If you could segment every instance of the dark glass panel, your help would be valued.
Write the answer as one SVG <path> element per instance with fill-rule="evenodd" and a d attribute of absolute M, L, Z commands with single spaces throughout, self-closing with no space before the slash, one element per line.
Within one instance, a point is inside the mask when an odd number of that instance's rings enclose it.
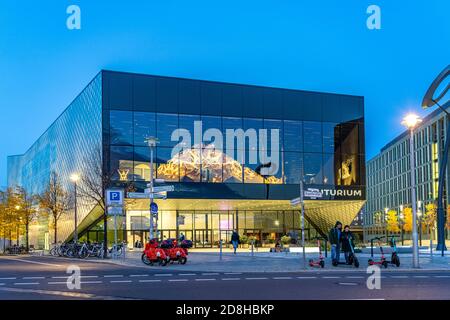
<path fill-rule="evenodd" d="M 334 185 L 336 180 L 335 178 L 337 175 L 337 170 L 340 164 L 340 163 L 339 159 L 336 159 L 334 153 L 324 153 L 323 156 L 323 183 L 325 184 Z"/>
<path fill-rule="evenodd" d="M 304 153 L 304 182 L 307 184 L 322 184 L 322 154 L 314 153 Z"/>
<path fill-rule="evenodd" d="M 323 133 L 323 152 L 326 153 L 334 153 L 336 148 L 339 144 L 340 139 L 339 130 L 340 132 L 339 127 L 337 123 L 324 122 L 322 123 Z"/>
<path fill-rule="evenodd" d="M 341 126 L 341 146 L 340 151 L 343 153 L 359 153 L 359 138 L 358 131 L 359 133 L 358 124 L 356 123 L 349 122 L 347 123 L 343 123 L 339 126 Z"/>
<path fill-rule="evenodd" d="M 304 152 L 322 152 L 322 122 L 304 121 L 303 125 L 304 133 Z"/>
<path fill-rule="evenodd" d="M 297 152 L 284 152 L 284 179 L 286 184 L 296 184 L 300 183 L 301 170 L 302 162 L 302 154 Z"/>
<path fill-rule="evenodd" d="M 296 151 L 300 152 L 303 151 L 303 123 L 300 121 L 284 120 L 284 151 Z"/>
<path fill-rule="evenodd" d="M 174 130 L 178 129 L 178 115 L 158 113 L 156 117 L 157 136 L 159 140 L 158 146 L 165 147 L 172 147 L 176 145 L 178 141 L 171 141 L 171 135 Z"/>
<path fill-rule="evenodd" d="M 134 112 L 134 145 L 141 146 L 148 145 L 144 140 L 148 137 L 156 137 L 156 117 L 155 113 L 147 112 Z"/>
<path fill-rule="evenodd" d="M 133 113 L 130 111 L 121 111 L 112 110 L 110 113 L 110 143 L 114 145 L 133 145 Z"/>

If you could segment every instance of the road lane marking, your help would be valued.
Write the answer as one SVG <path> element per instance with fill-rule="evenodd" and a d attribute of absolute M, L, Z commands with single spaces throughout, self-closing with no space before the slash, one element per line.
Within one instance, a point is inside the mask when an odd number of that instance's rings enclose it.
<path fill-rule="evenodd" d="M 413 276 L 413 278 L 429 278 L 429 276 Z"/>
<path fill-rule="evenodd" d="M 0 278 L 0 280 L 14 280 L 18 278 L 15 277 L 7 277 L 3 278 Z"/>
<path fill-rule="evenodd" d="M 292 279 L 292 277 L 273 277 L 273 279 L 280 280 Z"/>
<path fill-rule="evenodd" d="M 130 283 L 133 281 L 131 280 L 111 280 L 110 283 Z"/>
<path fill-rule="evenodd" d="M 410 277 L 408 276 L 389 276 L 392 278 L 404 279 Z"/>
<path fill-rule="evenodd" d="M 45 277 L 40 276 L 36 276 L 34 277 L 23 277 L 22 279 L 26 280 L 25 279 L 31 280 L 36 279 L 45 279 Z"/>
<path fill-rule="evenodd" d="M 53 295 L 69 297 L 82 298 L 102 299 L 105 300 L 122 300 L 124 299 L 129 300 L 131 299 L 117 297 L 103 296 L 99 296 L 92 294 L 74 292 L 47 290 L 32 289 L 16 288 L 10 288 L 6 287 L 4 288 L 0 288 L 0 291 L 10 292 L 29 293 L 34 293 L 46 295 Z"/>
<path fill-rule="evenodd" d="M 365 277 L 361 276 L 346 276 L 346 278 L 351 279 L 362 279 Z"/>
<path fill-rule="evenodd" d="M 124 276 L 122 275 L 104 275 L 103 277 L 107 278 L 122 277 Z"/>
<path fill-rule="evenodd" d="M 201 278 L 199 279 L 195 279 L 195 281 L 213 281 L 217 279 L 209 278 Z"/>
<path fill-rule="evenodd" d="M 100 276 L 96 275 L 88 275 L 84 276 L 80 276 L 80 278 L 97 278 Z"/>
<path fill-rule="evenodd" d="M 266 280 L 269 278 L 265 277 L 251 277 L 247 278 L 244 279 L 248 280 Z"/>
<path fill-rule="evenodd" d="M 297 279 L 315 279 L 318 277 L 316 276 L 298 276 Z"/>
<path fill-rule="evenodd" d="M 219 273 L 202 273 L 202 275 L 219 275 Z"/>
<path fill-rule="evenodd" d="M 337 284 L 343 285 L 352 286 L 359 285 L 357 283 L 347 282 L 340 282 Z"/>
<path fill-rule="evenodd" d="M 450 276 L 443 275 L 441 276 L 433 276 L 436 278 L 450 278 Z"/>
<path fill-rule="evenodd" d="M 220 280 L 228 281 L 239 280 L 242 278 L 223 278 Z"/>
<path fill-rule="evenodd" d="M 50 278 L 55 279 L 66 279 L 70 277 L 68 276 L 53 276 Z"/>
<path fill-rule="evenodd" d="M 223 274 L 230 275 L 239 275 L 243 273 L 239 272 L 226 272 Z"/>
<path fill-rule="evenodd" d="M 342 277 L 339 276 L 324 276 L 321 278 L 326 279 L 337 279 Z"/>
<path fill-rule="evenodd" d="M 195 273 L 181 273 L 178 275 L 183 276 L 193 276 L 197 274 Z"/>
<path fill-rule="evenodd" d="M 48 285 L 54 285 L 65 284 L 66 286 L 67 282 L 48 282 Z"/>
<path fill-rule="evenodd" d="M 153 276 L 173 276 L 173 274 L 156 274 Z"/>
<path fill-rule="evenodd" d="M 0 286 L 5 285 L 5 283 L 0 283 Z"/>
<path fill-rule="evenodd" d="M 37 282 L 23 282 L 19 283 L 14 283 L 14 285 L 38 285 L 41 283 Z"/>
<path fill-rule="evenodd" d="M 139 280 L 139 282 L 161 282 L 161 280 Z"/>
<path fill-rule="evenodd" d="M 2 258 L 5 259 L 10 260 L 23 262 L 27 263 L 43 265 L 57 267 L 62 267 L 62 265 L 46 263 L 34 261 L 25 260 L 16 258 Z"/>
<path fill-rule="evenodd" d="M 102 281 L 80 281 L 80 284 L 96 284 L 103 283 Z"/>
<path fill-rule="evenodd" d="M 190 280 L 187 279 L 170 279 L 167 281 L 172 282 L 185 282 Z"/>
<path fill-rule="evenodd" d="M 130 277 L 146 277 L 150 275 L 148 274 L 132 274 L 134 275 L 130 275 Z"/>

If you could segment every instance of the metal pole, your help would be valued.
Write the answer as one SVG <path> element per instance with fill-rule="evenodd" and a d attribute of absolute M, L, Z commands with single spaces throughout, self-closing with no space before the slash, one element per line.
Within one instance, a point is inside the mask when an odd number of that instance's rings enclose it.
<path fill-rule="evenodd" d="M 74 204 L 74 221 L 75 225 L 74 234 L 74 242 L 77 243 L 78 241 L 78 237 L 77 220 L 77 183 L 75 180 L 74 185 L 74 197 L 75 195 Z"/>
<path fill-rule="evenodd" d="M 114 214 L 114 245 L 113 258 L 116 258 L 117 256 L 117 216 L 118 215 Z"/>
<path fill-rule="evenodd" d="M 220 246 L 220 256 L 219 257 L 221 261 L 222 259 L 222 240 L 223 242 L 222 238 L 219 242 Z"/>
<path fill-rule="evenodd" d="M 410 130 L 410 159 L 411 181 L 411 200 L 412 204 L 413 224 L 412 236 L 413 244 L 413 268 L 419 268 L 418 242 L 417 221 L 417 211 L 415 178 L 415 172 L 414 149 L 414 131 L 412 127 Z"/>
<path fill-rule="evenodd" d="M 153 201 L 153 147 L 154 147 L 152 142 L 150 140 L 149 144 L 150 148 L 150 182 L 151 196 L 152 196 L 150 199 L 150 227 L 149 234 L 150 240 L 154 238 L 154 226 L 153 215 L 151 211 L 151 209 Z"/>
<path fill-rule="evenodd" d="M 306 261 L 305 242 L 305 226 L 304 219 L 305 221 L 304 212 L 305 212 L 304 201 L 303 181 L 303 171 L 302 174 L 302 178 L 300 181 L 300 192 L 301 212 L 301 222 L 302 242 L 302 249 L 303 265 L 303 269 L 306 269 Z"/>

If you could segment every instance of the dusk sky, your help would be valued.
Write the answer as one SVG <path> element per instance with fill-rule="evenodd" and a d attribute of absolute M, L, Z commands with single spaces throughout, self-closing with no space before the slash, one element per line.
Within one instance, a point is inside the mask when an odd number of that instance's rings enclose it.
<path fill-rule="evenodd" d="M 450 26 L 448 19 L 450 0 L 319 0 L 315 1 L 291 0 L 134 0 L 130 1 L 102 0 L 17 1 L 3 0 L 0 4 L 0 131 L 0 186 L 6 186 L 6 155 L 24 153 L 100 70 L 105 69 L 249 84 L 360 95 L 365 97 L 366 143 L 367 159 L 373 157 L 379 149 L 403 130 L 400 124 L 402 117 L 411 110 L 425 116 L 429 111 L 421 111 L 420 102 L 430 83 L 450 61 Z M 369 30 L 366 25 L 367 7 L 376 3 L 381 9 L 381 30 Z M 74 3 L 81 8 L 81 30 L 68 30 L 66 8 Z"/>

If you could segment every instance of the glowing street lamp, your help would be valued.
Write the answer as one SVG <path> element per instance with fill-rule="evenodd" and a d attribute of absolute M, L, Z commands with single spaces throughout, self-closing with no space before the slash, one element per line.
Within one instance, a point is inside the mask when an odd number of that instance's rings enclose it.
<path fill-rule="evenodd" d="M 415 171 L 414 148 L 414 130 L 422 121 L 419 116 L 413 114 L 409 114 L 403 119 L 402 124 L 407 127 L 410 133 L 410 164 L 411 186 L 411 200 L 413 220 L 412 226 L 413 228 L 412 232 L 413 248 L 413 268 L 419 268 L 419 258 L 418 245 L 417 222 L 417 209 L 416 194 Z"/>

